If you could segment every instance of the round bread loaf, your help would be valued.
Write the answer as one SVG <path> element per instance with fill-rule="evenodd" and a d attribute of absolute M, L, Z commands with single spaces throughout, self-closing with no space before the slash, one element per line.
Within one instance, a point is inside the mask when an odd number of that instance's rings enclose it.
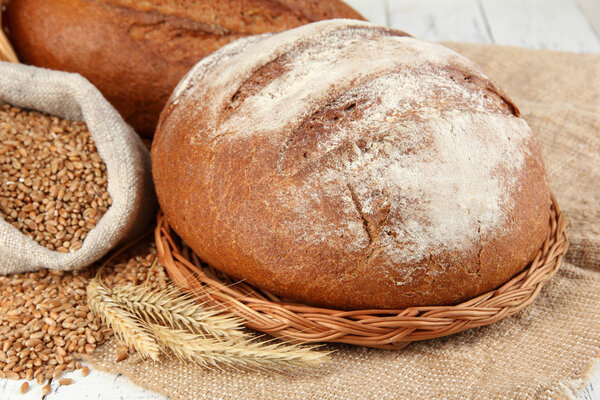
<path fill-rule="evenodd" d="M 79 73 L 92 82 L 139 133 L 148 137 L 152 136 L 160 113 L 173 89 L 189 69 L 202 58 L 233 40 L 250 35 L 285 30 L 315 21 L 332 18 L 364 18 L 341 0 L 147 0 L 143 1 L 129 0 L 10 0 L 6 15 L 6 24 L 9 34 L 21 61 L 41 67 Z"/>
<path fill-rule="evenodd" d="M 312 24 L 282 33 L 238 40 L 199 62 L 177 87 L 161 116 L 152 150 L 153 172 L 160 205 L 173 228 L 204 261 L 232 276 L 289 299 L 307 304 L 345 309 L 374 308 L 401 308 L 417 305 L 448 305 L 496 288 L 523 269 L 535 256 L 548 233 L 551 197 L 540 150 L 533 133 L 504 92 L 471 61 L 442 46 L 410 37 L 405 33 L 351 20 L 332 20 Z"/>

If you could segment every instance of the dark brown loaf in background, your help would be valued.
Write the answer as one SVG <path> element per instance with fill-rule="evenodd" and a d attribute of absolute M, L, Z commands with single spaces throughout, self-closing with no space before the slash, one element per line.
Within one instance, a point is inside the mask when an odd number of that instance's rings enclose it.
<path fill-rule="evenodd" d="M 5 21 L 12 42 L 22 62 L 46 68 L 80 73 L 94 84 L 137 132 L 148 137 L 152 136 L 160 113 L 171 92 L 181 78 L 197 61 L 231 41 L 245 36 L 285 30 L 315 21 L 334 18 L 348 18 L 363 19 L 361 15 L 340 0 L 184 0 L 180 1 L 170 0 L 11 0 L 8 6 Z"/>
<path fill-rule="evenodd" d="M 346 309 L 381 308 L 453 304 L 498 287 L 526 267 L 538 251 L 549 229 L 550 193 L 540 149 L 530 129 L 506 94 L 472 62 L 444 47 L 410 37 L 404 33 L 356 21 L 336 20 L 316 23 L 275 35 L 242 39 L 219 50 L 194 67 L 176 89 L 159 122 L 152 149 L 153 171 L 159 202 L 171 226 L 203 260 L 226 273 L 291 300 L 313 305 Z"/>

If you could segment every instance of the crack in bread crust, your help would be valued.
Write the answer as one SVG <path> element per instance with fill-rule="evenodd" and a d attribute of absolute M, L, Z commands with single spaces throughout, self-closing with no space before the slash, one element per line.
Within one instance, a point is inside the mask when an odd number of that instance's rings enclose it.
<path fill-rule="evenodd" d="M 230 274 L 263 288 L 299 302 L 343 309 L 404 307 L 456 303 L 498 286 L 524 267 L 537 251 L 545 236 L 550 208 L 549 190 L 539 149 L 532 132 L 504 92 L 474 64 L 444 47 L 351 21 L 330 21 L 271 36 L 239 42 L 218 52 L 184 82 L 181 91 L 171 98 L 175 105 L 164 117 L 154 151 L 158 192 L 170 187 L 174 161 L 179 166 L 177 197 L 163 207 L 167 217 L 177 220 L 193 199 L 193 220 L 175 225 L 180 235 L 204 260 Z"/>

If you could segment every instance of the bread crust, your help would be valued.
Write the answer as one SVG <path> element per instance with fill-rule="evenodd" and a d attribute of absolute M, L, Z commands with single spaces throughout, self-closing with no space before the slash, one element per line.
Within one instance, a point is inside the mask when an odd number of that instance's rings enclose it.
<path fill-rule="evenodd" d="M 313 24 L 285 33 L 235 42 L 199 63 L 179 85 L 162 114 L 152 150 L 153 171 L 159 202 L 172 227 L 204 261 L 228 274 L 293 301 L 338 309 L 385 308 L 454 304 L 496 288 L 522 270 L 536 255 L 549 229 L 550 193 L 539 145 L 518 110 L 502 90 L 473 63 L 446 48 L 409 37 L 405 33 L 357 22 L 336 20 Z"/>
<path fill-rule="evenodd" d="M 311 1 L 307 0 L 206 0 L 200 1 L 136 0 L 14 0 L 7 7 L 6 22 L 11 40 L 21 60 L 25 63 L 52 69 L 80 73 L 94 84 L 137 132 L 149 138 L 153 135 L 160 112 L 176 84 L 194 64 L 207 55 L 233 40 L 250 35 L 285 30 L 315 21 L 331 18 L 347 18 L 364 19 L 361 15 L 340 0 Z"/>

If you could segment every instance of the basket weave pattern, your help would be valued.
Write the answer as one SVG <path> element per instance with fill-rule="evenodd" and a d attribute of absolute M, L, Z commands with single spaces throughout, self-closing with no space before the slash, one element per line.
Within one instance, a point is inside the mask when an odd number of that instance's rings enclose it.
<path fill-rule="evenodd" d="M 491 324 L 516 313 L 534 301 L 543 286 L 556 272 L 568 247 L 568 241 L 565 230 L 566 221 L 553 197 L 549 233 L 537 255 L 526 269 L 499 288 L 462 303 L 452 306 L 432 306 L 414 307 L 398 310 L 370 310 L 342 311 L 313 307 L 285 302 L 273 294 L 257 289 L 244 282 L 234 282 L 223 274 L 204 264 L 172 231 L 163 215 L 159 213 L 155 236 L 159 262 L 164 265 L 169 275 L 178 286 L 193 293 L 201 300 L 241 317 L 246 327 L 292 342 L 304 343 L 327 342 L 338 342 L 377 348 L 394 349 L 403 347 L 411 342 L 450 335 L 467 329 Z"/>
<path fill-rule="evenodd" d="M 242 318 L 247 327 L 288 341 L 301 343 L 334 342 L 389 349 L 401 348 L 414 341 L 429 339 L 454 334 L 467 329 L 491 324 L 516 313 L 533 302 L 543 285 L 555 274 L 568 247 L 568 242 L 565 230 L 565 220 L 554 198 L 550 222 L 550 231 L 536 257 L 525 270 L 497 289 L 481 295 L 468 301 L 452 306 L 411 307 L 401 310 L 372 310 L 340 311 L 284 302 L 275 295 L 255 288 L 243 282 L 234 282 L 223 274 L 205 265 L 176 235 L 170 228 L 164 216 L 159 214 L 155 235 L 158 257 L 175 283 L 184 289 L 192 292 L 201 300 L 235 314 Z M 0 61 L 20 62 L 4 32 L 0 12 Z M 0 9 L 4 7 L 8 0 L 0 0 Z"/>
<path fill-rule="evenodd" d="M 2 13 L 5 6 L 8 2 L 8 0 L 0 0 L 0 61 L 18 62 L 18 58 L 5 34 L 4 29 L 2 25 Z"/>
<path fill-rule="evenodd" d="M 327 342 L 338 342 L 377 348 L 394 349 L 403 347 L 411 342 L 449 335 L 471 328 L 491 324 L 516 313 L 533 302 L 545 282 L 555 274 L 568 247 L 568 242 L 565 230 L 565 221 L 554 198 L 550 223 L 550 231 L 536 257 L 525 270 L 497 289 L 457 305 L 413 307 L 401 310 L 372 310 L 340 311 L 284 302 L 273 294 L 259 290 L 243 282 L 234 282 L 223 274 L 205 265 L 176 235 L 170 228 L 164 216 L 159 213 L 155 236 L 159 260 L 175 283 L 184 289 L 193 292 L 199 299 L 241 317 L 247 327 L 292 342 L 304 343 Z M 4 33 L 0 17 L 0 61 L 18 62 L 18 58 Z M 0 8 L 9 1 L 0 0 Z"/>

